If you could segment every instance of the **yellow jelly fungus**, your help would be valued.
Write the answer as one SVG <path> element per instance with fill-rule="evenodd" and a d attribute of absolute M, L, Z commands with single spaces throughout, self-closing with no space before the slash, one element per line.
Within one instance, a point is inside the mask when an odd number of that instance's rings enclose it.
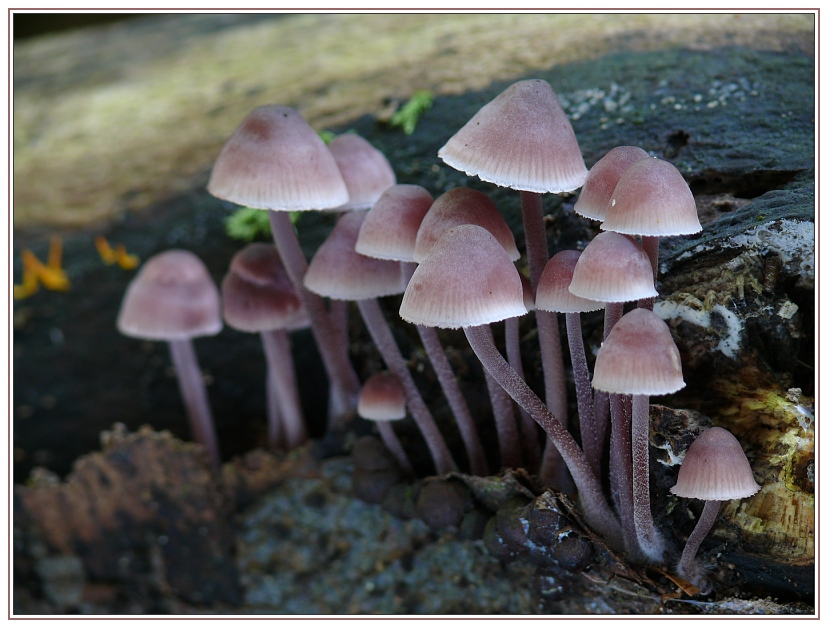
<path fill-rule="evenodd" d="M 57 291 L 67 291 L 71 286 L 69 280 L 64 271 L 60 268 L 51 268 L 45 265 L 28 249 L 24 249 L 21 254 L 23 260 L 24 268 L 35 273 L 37 278 L 47 289 Z"/>
<path fill-rule="evenodd" d="M 114 254 L 117 262 L 120 267 L 126 270 L 131 270 L 137 267 L 140 262 L 140 258 L 135 255 L 127 253 L 124 244 L 120 244 L 115 247 Z"/>
<path fill-rule="evenodd" d="M 104 236 L 99 235 L 94 240 L 97 250 L 103 262 L 107 265 L 113 265 L 116 261 L 115 253 Z"/>
<path fill-rule="evenodd" d="M 36 273 L 32 270 L 28 269 L 24 269 L 23 276 L 23 283 L 20 285 L 13 285 L 13 296 L 14 300 L 22 300 L 36 293 L 39 289 L 39 285 Z"/>

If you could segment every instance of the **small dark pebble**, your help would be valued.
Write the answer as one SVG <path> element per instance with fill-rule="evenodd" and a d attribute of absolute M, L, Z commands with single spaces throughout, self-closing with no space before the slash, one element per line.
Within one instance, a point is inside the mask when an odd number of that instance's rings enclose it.
<path fill-rule="evenodd" d="M 489 513 L 475 507 L 464 515 L 460 525 L 460 537 L 469 540 L 477 540 L 483 538 L 486 525 L 488 521 L 491 517 Z"/>
<path fill-rule="evenodd" d="M 573 533 L 566 537 L 556 546 L 552 547 L 552 553 L 557 560 L 560 566 L 568 571 L 575 572 L 581 571 L 587 567 L 593 560 L 593 551 L 592 544 L 586 539 L 573 532 Z"/>
<path fill-rule="evenodd" d="M 500 508 L 496 514 L 497 528 L 500 535 L 507 547 L 513 552 L 523 554 L 528 552 L 527 544 L 528 540 L 526 534 L 523 519 L 525 512 L 525 503 L 521 500 L 510 500 Z"/>
<path fill-rule="evenodd" d="M 388 491 L 395 484 L 401 480 L 401 472 L 397 469 L 393 469 L 372 471 L 356 468 L 352 475 L 352 487 L 354 496 L 365 502 L 373 504 L 380 504 Z"/>
<path fill-rule="evenodd" d="M 406 520 L 412 519 L 415 515 L 415 491 L 412 485 L 402 482 L 398 482 L 389 488 L 382 501 L 382 507 L 388 512 L 399 519 Z"/>
<path fill-rule="evenodd" d="M 387 450 L 382 441 L 372 436 L 363 436 L 356 441 L 352 449 L 351 455 L 356 469 L 360 469 L 366 471 L 378 471 L 392 469 L 396 469 L 398 466 L 392 454 Z"/>
<path fill-rule="evenodd" d="M 510 562 L 514 559 L 513 552 L 507 547 L 498 531 L 497 521 L 497 517 L 491 517 L 485 526 L 483 539 L 486 547 L 491 555 L 502 562 Z"/>
<path fill-rule="evenodd" d="M 459 527 L 464 515 L 473 505 L 472 496 L 468 489 L 462 482 L 455 480 L 441 480 L 434 477 L 424 483 L 419 493 L 416 503 L 416 515 L 432 529 L 440 529 L 448 527 Z"/>

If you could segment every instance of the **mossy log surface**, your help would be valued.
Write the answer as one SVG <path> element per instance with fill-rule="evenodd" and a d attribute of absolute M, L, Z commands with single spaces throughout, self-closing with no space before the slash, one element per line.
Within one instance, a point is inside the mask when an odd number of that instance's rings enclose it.
<path fill-rule="evenodd" d="M 21 281 L 20 251 L 27 247 L 45 261 L 50 234 L 63 235 L 63 264 L 73 285 L 68 292 L 41 291 L 14 304 L 15 613 L 772 613 L 814 612 L 814 21 L 810 15 L 588 15 L 559 16 L 332 16 L 159 16 L 16 44 L 14 51 L 14 274 Z M 180 442 L 189 436 L 165 345 L 120 338 L 113 325 L 124 289 L 135 272 L 102 265 L 92 240 L 102 234 L 143 259 L 171 247 L 198 252 L 218 282 L 239 245 L 224 234 L 223 220 L 234 208 L 203 190 L 213 160 L 225 138 L 252 107 L 272 101 L 297 107 L 317 129 L 356 130 L 387 155 L 401 183 L 420 183 L 435 195 L 462 184 L 491 194 L 523 247 L 518 196 L 446 167 L 436 150 L 483 105 L 515 80 L 543 78 L 554 86 L 572 122 L 588 167 L 615 145 L 636 145 L 677 165 L 696 196 L 704 232 L 662 242 L 658 312 L 671 326 L 682 356 L 687 389 L 652 401 L 651 486 L 657 523 L 677 552 L 692 529 L 702 505 L 668 495 L 691 435 L 714 423 L 739 437 L 763 491 L 725 508 L 699 556 L 711 566 L 717 591 L 707 599 L 690 598 L 665 572 L 629 566 L 581 526 L 577 509 L 519 471 L 487 479 L 456 475 L 452 487 L 465 486 L 458 528 L 428 529 L 416 500 L 422 483 L 397 488 L 380 506 L 352 498 L 350 446 L 372 427 L 356 420 L 347 433 L 323 435 L 325 411 L 319 359 L 306 332 L 292 338 L 313 445 L 284 458 L 254 451 L 265 443 L 264 361 L 257 338 L 228 329 L 197 344 L 227 465 L 214 477 L 196 447 Z M 420 386 L 462 468 L 462 443 L 415 332 L 393 317 L 400 301 L 391 297 L 383 305 Z M 481 373 L 460 332 L 441 333 L 495 469 L 497 445 Z M 544 198 L 550 252 L 584 246 L 599 229 L 571 212 L 575 195 Z M 548 555 L 533 542 L 519 543 L 521 518 L 554 518 L 560 538 L 571 534 L 592 548 L 586 568 L 572 548 Z M 417 89 L 431 89 L 437 97 L 410 137 L 383 121 Z M 352 358 L 363 381 L 383 364 L 356 316 L 351 317 Z M 309 256 L 332 228 L 332 214 L 302 215 L 297 228 Z M 520 323 L 528 383 L 542 389 L 534 318 Z M 421 477 L 431 473 L 426 447 L 407 420 L 397 431 Z M 600 317 L 585 316 L 584 331 L 588 352 L 600 343 Z M 311 572 L 322 580 L 308 587 Z"/>

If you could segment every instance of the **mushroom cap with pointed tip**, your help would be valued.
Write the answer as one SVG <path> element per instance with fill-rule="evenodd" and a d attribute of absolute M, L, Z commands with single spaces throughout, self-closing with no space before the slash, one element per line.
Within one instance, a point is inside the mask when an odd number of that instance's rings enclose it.
<path fill-rule="evenodd" d="M 549 83 L 538 79 L 530 79 L 514 83 L 476 113 L 438 152 L 438 156 L 451 167 L 503 187 L 540 193 L 547 192 L 557 193 L 571 191 L 581 186 L 586 178 L 587 172 L 574 131 Z"/>
<path fill-rule="evenodd" d="M 624 172 L 633 164 L 641 159 L 650 158 L 649 154 L 641 148 L 633 146 L 619 146 L 612 149 L 591 168 L 577 200 L 573 208 L 576 213 L 590 219 L 603 221 L 614 190 Z"/>
<path fill-rule="evenodd" d="M 218 290 L 202 261 L 190 251 L 173 249 L 158 254 L 147 260 L 127 288 L 117 320 L 117 329 L 124 335 L 148 340 L 171 341 L 218 334 L 222 328 L 220 298 Z"/>
<path fill-rule="evenodd" d="M 387 189 L 367 213 L 360 229 L 355 249 L 359 254 L 384 259 L 412 262 L 417 234 L 422 221 L 434 201 L 432 195 L 423 187 L 416 185 L 397 184 Z"/>
<path fill-rule="evenodd" d="M 384 371 L 373 375 L 365 382 L 360 393 L 357 409 L 358 414 L 363 418 L 375 421 L 384 421 L 405 419 L 406 413 L 405 392 L 398 378 L 390 372 Z"/>
<path fill-rule="evenodd" d="M 596 301 L 619 303 L 654 297 L 658 294 L 654 287 L 652 265 L 645 251 L 637 242 L 628 236 L 613 232 L 601 232 L 589 243 L 581 254 L 574 268 L 569 290 L 574 295 Z"/>
<path fill-rule="evenodd" d="M 728 431 L 719 427 L 713 427 L 701 433 L 688 449 L 680 468 L 676 484 L 669 490 L 674 494 L 681 497 L 713 501 L 725 501 L 753 496 L 761 487 L 755 482 L 750 464 L 738 440 Z"/>
<path fill-rule="evenodd" d="M 614 190 L 601 227 L 604 230 L 634 235 L 657 236 L 667 236 L 697 233 L 701 231 L 694 197 L 682 175 L 671 163 L 657 159 L 643 159 L 634 163 L 624 172 Z"/>
<path fill-rule="evenodd" d="M 277 249 L 272 245 L 264 243 L 252 243 L 237 252 L 231 261 L 230 268 L 222 283 L 222 300 L 224 319 L 229 326 L 242 331 L 254 333 L 279 329 L 294 330 L 309 326 L 307 314 L 300 299 L 281 262 Z"/>
<path fill-rule="evenodd" d="M 602 344 L 596 357 L 592 387 L 610 393 L 637 395 L 661 395 L 673 393 L 684 387 L 680 355 L 667 324 L 652 311 L 638 308 L 622 316 L 614 326 Z"/>
<path fill-rule="evenodd" d="M 524 304 L 523 287 L 517 270 L 506 252 L 491 233 L 482 227 L 466 224 L 451 228 L 437 241 L 413 274 L 405 291 L 399 314 L 406 321 L 431 327 L 452 328 L 477 326 L 528 313 Z"/>
<path fill-rule="evenodd" d="M 384 191 L 397 183 L 393 169 L 385 156 L 364 138 L 354 133 L 346 133 L 336 137 L 327 145 L 336 162 L 347 188 L 349 200 L 336 210 L 347 210 L 368 209 L 374 204 Z"/>
<path fill-rule="evenodd" d="M 516 246 L 513 234 L 494 203 L 486 194 L 466 187 L 457 187 L 446 192 L 436 199 L 422 221 L 416 239 L 414 253 L 414 262 L 421 263 L 435 242 L 450 228 L 463 224 L 474 224 L 480 226 L 491 232 L 507 253 L 512 261 L 519 259 L 520 254 Z"/>
<path fill-rule="evenodd" d="M 317 210 L 337 207 L 348 202 L 348 191 L 332 154 L 322 140 L 298 112 L 288 107 L 277 105 L 266 105 L 253 110 L 225 143 L 214 165 L 207 189 L 215 197 L 252 208 L 289 211 Z"/>
<path fill-rule="evenodd" d="M 566 313 L 578 313 L 594 311 L 605 307 L 605 303 L 588 299 L 574 295 L 569 290 L 574 270 L 581 253 L 575 250 L 565 250 L 557 253 L 548 261 L 539 279 L 535 302 L 537 309 L 551 312 Z"/>
<path fill-rule="evenodd" d="M 354 248 L 366 211 L 357 211 L 344 214 L 313 257 L 304 278 L 305 287 L 312 292 L 321 296 L 339 300 L 362 300 L 403 293 L 405 285 L 401 266 L 399 262 L 374 258 L 357 253 Z"/>

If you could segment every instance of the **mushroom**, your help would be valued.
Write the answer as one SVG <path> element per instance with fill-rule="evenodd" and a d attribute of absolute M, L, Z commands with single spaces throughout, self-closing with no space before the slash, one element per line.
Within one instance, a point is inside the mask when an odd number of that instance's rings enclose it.
<path fill-rule="evenodd" d="M 581 255 L 580 251 L 564 250 L 556 254 L 549 260 L 539 281 L 535 304 L 538 309 L 565 314 L 568 341 L 575 383 L 582 444 L 586 456 L 595 474 L 599 475 L 603 441 L 599 441 L 593 413 L 592 392 L 581 328 L 580 313 L 598 310 L 604 307 L 605 303 L 576 296 L 568 290 L 575 267 Z"/>
<path fill-rule="evenodd" d="M 423 219 L 417 234 L 414 252 L 414 260 L 418 262 L 422 261 L 439 238 L 452 227 L 464 224 L 474 224 L 484 228 L 495 237 L 513 262 L 520 257 L 511 231 L 495 205 L 488 196 L 479 191 L 463 187 L 450 190 L 437 198 Z M 502 466 L 516 468 L 522 465 L 522 449 L 512 402 L 507 394 L 495 381 L 488 372 L 484 371 L 485 378 L 497 431 Z"/>
<path fill-rule="evenodd" d="M 355 247 L 356 252 L 372 258 L 401 261 L 406 285 L 416 266 L 413 261 L 418 230 L 434 199 L 428 191 L 417 185 L 396 185 L 387 189 L 367 213 L 360 227 Z M 455 417 L 468 458 L 470 471 L 474 475 L 486 475 L 488 471 L 484 452 L 475 424 L 451 366 L 435 329 L 417 324 L 417 330 L 451 410 Z"/>
<path fill-rule="evenodd" d="M 407 404 L 430 450 L 438 473 L 454 471 L 457 467 L 433 418 L 416 386 L 379 305 L 378 297 L 402 293 L 405 287 L 400 263 L 363 256 L 354 251 L 354 247 L 365 212 L 351 212 L 343 215 L 329 236 L 318 250 L 312 261 L 305 276 L 305 287 L 316 294 L 337 300 L 356 301 L 360 312 L 370 334 L 389 370 L 398 377 L 405 390 Z"/>
<path fill-rule="evenodd" d="M 404 419 L 406 415 L 405 398 L 405 391 L 399 379 L 391 372 L 386 371 L 373 374 L 363 385 L 358 402 L 357 411 L 362 418 L 375 422 L 381 437 L 388 450 L 393 454 L 404 473 L 409 476 L 413 476 L 413 469 L 409 459 L 393 429 L 391 422 Z"/>
<path fill-rule="evenodd" d="M 367 209 L 373 206 L 385 190 L 396 184 L 396 177 L 390 164 L 385 156 L 364 138 L 354 133 L 346 133 L 336 137 L 327 145 L 334 158 L 347 188 L 349 199 L 344 205 L 338 206 L 336 210 L 352 210 Z"/>
<path fill-rule="evenodd" d="M 638 160 L 625 170 L 614 190 L 601 227 L 603 230 L 642 236 L 642 246 L 650 259 L 654 285 L 657 279 L 659 237 L 697 233 L 703 230 L 699 222 L 694 197 L 680 172 L 670 162 L 652 158 Z M 638 305 L 652 310 L 654 299 L 647 299 Z"/>
<path fill-rule="evenodd" d="M 677 568 L 678 574 L 698 586 L 702 594 L 708 594 L 713 588 L 703 568 L 694 560 L 700 546 L 714 524 L 721 505 L 725 501 L 745 498 L 753 495 L 762 488 L 755 482 L 749 462 L 737 439 L 728 431 L 719 427 L 713 427 L 701 433 L 688 449 L 681 465 L 676 483 L 669 491 L 677 496 L 704 500 L 705 504 L 696 526 L 687 541 Z"/>
<path fill-rule="evenodd" d="M 487 230 L 476 225 L 461 225 L 450 229 L 439 239 L 414 273 L 406 289 L 400 309 L 400 317 L 413 323 L 446 328 L 462 327 L 472 348 L 484 367 L 518 404 L 522 406 L 546 432 L 563 457 L 576 485 L 587 522 L 615 547 L 619 546 L 619 526 L 583 453 L 567 430 L 509 365 L 495 346 L 488 331 L 489 323 L 526 313 L 523 290 L 518 272 L 504 249 Z"/>
<path fill-rule="evenodd" d="M 218 468 L 220 461 L 219 450 L 204 381 L 197 361 L 192 339 L 201 336 L 215 335 L 222 330 L 219 292 L 203 263 L 196 255 L 189 251 L 176 249 L 160 253 L 147 260 L 128 286 L 117 318 L 117 329 L 124 335 L 141 339 L 168 342 L 180 389 L 188 414 L 191 430 L 196 441 L 203 445 L 214 468 Z"/>
<path fill-rule="evenodd" d="M 667 324 L 651 311 L 639 308 L 622 316 L 600 348 L 596 357 L 592 387 L 611 393 L 632 395 L 632 492 L 634 525 L 639 548 L 647 558 L 653 561 L 661 561 L 665 543 L 653 524 L 649 491 L 649 396 L 670 394 L 684 387 L 680 356 Z"/>
<path fill-rule="evenodd" d="M 297 294 L 281 263 L 277 250 L 271 245 L 264 243 L 252 243 L 234 255 L 221 287 L 224 319 L 229 326 L 242 331 L 260 334 L 268 366 L 267 384 L 268 432 L 268 443 L 271 449 L 279 449 L 284 445 L 289 451 L 305 442 L 307 434 L 296 383 L 296 379 L 288 332 L 308 326 L 307 315 Z"/>
<path fill-rule="evenodd" d="M 272 210 L 269 214 L 274 241 L 285 268 L 305 307 L 311 322 L 311 328 L 330 382 L 329 421 L 332 425 L 341 425 L 347 415 L 355 409 L 360 386 L 355 370 L 350 362 L 342 332 L 335 323 L 321 298 L 307 291 L 303 283 L 307 262 L 287 212 L 336 208 L 348 202 L 348 191 L 335 160 L 329 149 L 298 112 L 288 107 L 277 105 L 266 105 L 253 110 L 224 145 L 213 168 L 207 189 L 213 196 L 252 208 Z"/>
<path fill-rule="evenodd" d="M 623 303 L 657 295 L 653 283 L 649 259 L 639 244 L 630 237 L 613 232 L 604 232 L 597 235 L 587 246 L 578 259 L 573 272 L 569 290 L 573 295 L 592 300 L 605 302 L 604 341 L 623 312 Z M 627 544 L 631 549 L 637 545 L 633 516 L 632 471 L 630 432 L 631 415 L 621 394 L 611 394 L 609 398 L 612 422 L 610 445 L 610 482 L 613 498 L 621 519 Z M 595 412 L 597 439 L 602 442 L 606 427 L 606 414 Z M 594 407 L 598 408 L 602 397 L 606 392 L 596 388 Z"/>
<path fill-rule="evenodd" d="M 649 158 L 649 154 L 641 148 L 633 146 L 619 146 L 612 149 L 603 157 L 595 163 L 589 172 L 573 209 L 578 215 L 594 220 L 604 221 L 607 208 L 611 201 L 613 192 L 619 180 L 625 171 L 633 164 L 642 159 Z"/>
<path fill-rule="evenodd" d="M 541 194 L 545 192 L 560 193 L 574 190 L 583 185 L 587 172 L 574 131 L 551 86 L 544 80 L 531 79 L 515 82 L 476 113 L 438 152 L 438 156 L 450 166 L 486 181 L 520 191 L 526 248 L 532 288 L 536 289 L 540 276 L 549 257 L 542 207 Z M 545 384 L 545 396 L 552 412 L 565 424 L 567 411 L 566 391 L 559 333 L 554 316 L 538 311 L 536 315 Z"/>

